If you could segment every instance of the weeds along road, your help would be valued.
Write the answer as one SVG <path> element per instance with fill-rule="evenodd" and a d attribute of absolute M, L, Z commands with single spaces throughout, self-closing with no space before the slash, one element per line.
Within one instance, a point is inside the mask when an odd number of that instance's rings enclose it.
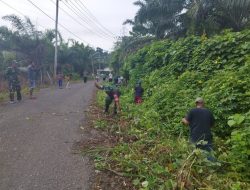
<path fill-rule="evenodd" d="M 15 104 L 6 104 L 0 106 L 0 190 L 85 190 L 89 189 L 89 182 L 91 174 L 91 167 L 87 158 L 77 154 L 73 154 L 71 149 L 74 142 L 84 138 L 84 134 L 81 134 L 79 127 L 84 117 L 84 112 L 87 108 L 90 102 L 94 92 L 94 85 L 92 81 L 85 84 L 73 84 L 70 89 L 43 89 L 37 94 L 37 100 L 32 100 L 24 99 L 23 102 Z"/>

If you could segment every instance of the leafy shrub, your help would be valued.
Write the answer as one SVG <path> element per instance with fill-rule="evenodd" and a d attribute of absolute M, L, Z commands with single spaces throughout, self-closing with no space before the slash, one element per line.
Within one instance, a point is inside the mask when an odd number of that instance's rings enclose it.
<path fill-rule="evenodd" d="M 126 70 L 130 70 L 131 79 L 127 89 L 123 89 L 122 103 L 124 117 L 131 121 L 127 131 L 127 135 L 135 135 L 138 140 L 132 143 L 120 143 L 111 153 L 111 164 L 107 166 L 122 171 L 132 178 L 135 186 L 139 189 L 172 189 L 178 187 L 182 189 L 231 189 L 235 190 L 242 189 L 249 189 L 249 172 L 250 168 L 249 161 L 249 142 L 250 79 L 249 75 L 250 71 L 250 30 L 235 33 L 227 31 L 221 35 L 216 36 L 207 39 L 193 36 L 175 41 L 166 40 L 155 42 L 141 49 L 128 57 L 125 61 Z M 204 152 L 195 150 L 188 144 L 188 129 L 179 123 L 190 108 L 194 107 L 194 99 L 201 95 L 216 117 L 216 125 L 213 131 L 215 135 L 215 154 L 220 163 L 212 163 L 207 161 L 207 156 Z M 143 81 L 142 85 L 146 91 L 143 104 L 135 106 L 133 102 L 133 87 L 138 77 Z"/>
<path fill-rule="evenodd" d="M 250 116 L 250 112 L 247 113 L 243 115 L 239 114 L 235 114 L 235 115 L 229 117 L 228 125 L 233 128 L 229 142 L 231 146 L 229 153 L 228 152 L 231 164 L 232 162 L 231 166 L 232 170 L 240 174 L 238 177 L 244 177 L 249 179 L 250 175 L 249 173 L 250 163 Z"/>
<path fill-rule="evenodd" d="M 216 117 L 217 122 L 217 126 L 215 130 L 219 133 L 216 134 L 221 136 L 221 137 L 229 135 L 231 131 L 227 124 L 227 118 L 231 115 L 235 113 L 244 113 L 250 110 L 250 96 L 249 92 L 250 86 L 249 69 L 250 69 L 249 65 L 245 65 L 240 70 L 232 71 L 220 71 L 215 74 L 213 78 L 206 82 L 204 87 L 202 91 L 202 95 L 207 101 L 207 103 L 213 111 Z"/>

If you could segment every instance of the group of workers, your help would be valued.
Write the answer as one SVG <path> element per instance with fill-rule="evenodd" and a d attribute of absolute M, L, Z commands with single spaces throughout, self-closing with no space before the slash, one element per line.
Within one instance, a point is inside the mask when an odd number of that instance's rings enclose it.
<path fill-rule="evenodd" d="M 205 101 L 201 98 L 196 98 L 195 103 L 196 107 L 190 110 L 186 116 L 182 119 L 182 123 L 189 126 L 190 130 L 190 141 L 195 144 L 197 148 L 210 152 L 212 149 L 212 136 L 211 129 L 214 125 L 214 117 L 212 113 L 209 109 L 205 108 Z M 119 98 L 120 98 L 121 93 L 119 89 L 119 84 L 117 80 L 113 80 L 113 75 L 112 77 L 110 73 L 109 78 L 109 84 L 105 85 L 101 85 L 98 83 L 99 79 L 95 82 L 95 86 L 99 89 L 105 91 L 107 95 L 105 99 L 105 113 L 108 113 L 110 105 L 114 102 L 114 109 L 113 113 L 116 114 L 121 110 Z M 5 76 L 8 81 L 10 103 L 14 103 L 14 95 L 16 91 L 17 97 L 17 102 L 22 100 L 21 90 L 21 86 L 20 81 L 18 77 L 19 73 L 16 63 L 13 62 L 11 66 L 7 70 Z M 29 98 L 34 100 L 33 92 L 36 85 L 36 77 L 38 69 L 33 61 L 28 67 L 29 91 Z M 141 82 L 142 81 L 138 80 L 134 88 L 134 104 L 141 104 L 143 101 L 143 96 L 144 90 L 142 87 Z M 63 74 L 59 73 L 58 78 L 58 82 L 59 88 L 63 88 L 62 87 Z M 70 76 L 66 78 L 67 83 L 65 87 L 69 88 Z M 88 81 L 84 77 L 84 82 Z"/>
<path fill-rule="evenodd" d="M 10 102 L 11 104 L 15 103 L 15 95 L 16 93 L 16 98 L 19 103 L 22 99 L 21 86 L 20 78 L 19 77 L 20 73 L 20 69 L 17 67 L 17 63 L 13 61 L 10 67 L 8 67 L 6 71 L 4 76 L 5 78 L 8 82 L 9 96 Z M 34 89 L 36 88 L 36 81 L 39 70 L 40 70 L 38 66 L 33 62 L 31 62 L 29 66 L 25 69 L 23 70 L 28 73 L 27 78 L 28 76 L 29 86 L 29 98 L 31 99 L 35 99 L 37 98 L 33 96 Z M 70 81 L 72 77 L 72 73 L 64 76 L 60 71 L 57 75 L 57 78 L 58 86 L 61 90 L 63 87 L 63 80 L 65 80 L 67 89 L 70 89 Z M 87 77 L 84 77 L 84 82 L 87 82 Z"/>
<path fill-rule="evenodd" d="M 121 94 L 119 89 L 118 87 L 122 84 L 123 80 L 123 77 L 121 76 L 116 76 L 113 80 L 113 76 L 111 72 L 109 74 L 109 81 L 108 79 L 109 84 L 107 85 L 101 85 L 97 82 L 99 82 L 99 77 L 96 77 L 96 81 L 95 85 L 98 89 L 103 90 L 105 91 L 107 95 L 105 99 L 105 107 L 104 112 L 107 113 L 108 113 L 109 107 L 114 100 L 114 114 L 118 114 L 116 113 L 121 110 L 120 107 L 119 102 L 119 98 Z M 134 100 L 135 104 L 139 104 L 142 103 L 142 95 L 143 97 L 144 90 L 141 85 L 141 81 L 139 79 L 136 83 L 134 90 L 134 95 L 135 93 Z M 103 79 L 104 83 L 106 79 L 104 77 Z"/>
<path fill-rule="evenodd" d="M 12 67 L 8 67 L 5 74 L 5 77 L 8 82 L 9 93 L 10 103 L 15 103 L 15 92 L 17 96 L 17 101 L 19 101 L 19 103 L 22 99 L 21 88 L 21 84 L 19 78 L 20 71 L 17 67 L 17 65 L 14 61 L 11 66 Z M 33 95 L 34 88 L 36 87 L 36 77 L 38 70 L 38 69 L 34 63 L 33 61 L 27 68 L 29 83 L 29 98 L 31 99 L 35 99 L 35 97 Z"/>
<path fill-rule="evenodd" d="M 215 120 L 213 115 L 211 111 L 205 107 L 205 103 L 203 99 L 199 97 L 195 101 L 195 108 L 191 109 L 187 114 L 182 120 L 182 123 L 189 126 L 190 130 L 190 142 L 196 146 L 196 148 L 207 151 L 207 152 L 211 152 L 213 148 L 212 145 L 212 136 L 211 129 L 214 125 Z M 121 94 L 118 87 L 120 86 L 115 83 L 106 85 L 101 85 L 96 82 L 95 84 L 98 89 L 105 91 L 107 95 L 105 99 L 105 107 L 104 111 L 107 113 L 112 102 L 114 102 L 114 114 L 121 110 L 119 100 Z M 134 104 L 141 104 L 143 100 L 142 98 L 143 96 L 144 90 L 141 84 L 141 80 L 138 80 L 134 88 Z M 211 161 L 215 160 L 213 156 L 209 155 L 207 158 Z"/>

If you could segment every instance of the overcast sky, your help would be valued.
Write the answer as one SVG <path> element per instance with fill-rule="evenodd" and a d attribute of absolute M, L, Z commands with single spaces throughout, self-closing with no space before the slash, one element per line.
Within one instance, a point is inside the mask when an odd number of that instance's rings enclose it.
<path fill-rule="evenodd" d="M 136 0 L 62 0 L 58 3 L 60 4 L 59 14 L 59 29 L 64 39 L 73 39 L 80 41 L 93 47 L 100 47 L 106 50 L 111 50 L 116 39 L 115 37 L 123 35 L 128 33 L 130 29 L 129 25 L 123 26 L 122 23 L 127 19 L 133 19 L 138 8 L 132 4 Z M 15 14 L 22 17 L 24 15 L 29 17 L 39 30 L 44 30 L 44 28 L 54 29 L 55 25 L 55 22 L 40 11 L 33 5 L 29 2 L 32 2 L 36 5 L 52 18 L 55 19 L 55 0 L 0 0 L 0 17 L 10 14 Z M 7 25 L 6 21 L 0 19 L 0 25 Z M 3 2 L 9 4 L 12 8 L 6 6 Z M 60 24 L 64 26 L 60 26 Z"/>

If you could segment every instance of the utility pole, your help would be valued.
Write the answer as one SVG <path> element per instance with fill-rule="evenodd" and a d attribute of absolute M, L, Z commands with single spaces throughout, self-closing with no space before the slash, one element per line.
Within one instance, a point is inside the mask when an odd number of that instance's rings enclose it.
<path fill-rule="evenodd" d="M 57 62 L 58 58 L 57 60 L 58 56 L 58 14 L 59 4 L 59 0 L 56 0 L 56 15 L 55 30 L 56 40 L 55 45 L 55 49 L 54 64 L 54 79 L 56 79 L 57 73 L 57 64 L 58 64 Z"/>
<path fill-rule="evenodd" d="M 96 74 L 94 72 L 94 70 L 93 57 L 92 55 L 91 55 L 90 54 L 91 59 L 92 69 L 92 75 Z"/>
<path fill-rule="evenodd" d="M 96 54 L 99 54 L 99 52 L 96 52 L 96 53 L 90 55 L 91 58 L 91 63 L 92 63 L 92 71 L 94 75 L 94 62 L 93 62 L 93 56 L 95 56 Z M 100 64 L 99 64 L 99 69 L 100 69 Z M 95 57 L 94 57 L 95 58 Z"/>

